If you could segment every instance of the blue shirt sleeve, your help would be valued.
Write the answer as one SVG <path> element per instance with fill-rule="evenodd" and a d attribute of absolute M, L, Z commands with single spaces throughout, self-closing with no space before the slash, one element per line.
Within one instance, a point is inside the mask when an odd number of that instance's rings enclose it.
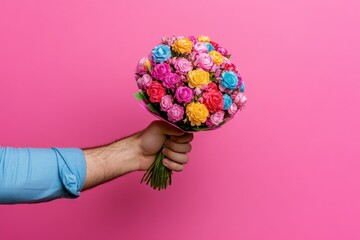
<path fill-rule="evenodd" d="M 80 196 L 80 192 L 84 184 L 86 175 L 86 163 L 84 153 L 80 148 L 24 148 L 0 147 L 0 204 L 33 203 L 50 201 L 59 198 L 76 198 Z"/>

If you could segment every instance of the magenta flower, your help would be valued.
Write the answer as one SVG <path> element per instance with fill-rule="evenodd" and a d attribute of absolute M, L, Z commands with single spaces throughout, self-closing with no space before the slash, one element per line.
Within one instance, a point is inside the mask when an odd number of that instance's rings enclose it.
<path fill-rule="evenodd" d="M 169 73 L 171 74 L 166 75 L 162 82 L 164 87 L 168 88 L 169 89 L 174 90 L 176 86 L 176 85 L 180 80 L 179 76 L 178 75 L 174 73 Z"/>
<path fill-rule="evenodd" d="M 193 90 L 190 88 L 186 86 L 179 86 L 176 90 L 175 97 L 177 100 L 177 101 L 181 103 L 181 102 L 188 103 L 193 99 L 194 95 Z"/>
<path fill-rule="evenodd" d="M 172 70 L 171 69 L 170 65 L 169 65 L 165 63 L 159 63 L 161 64 L 156 64 L 154 68 L 151 70 L 151 74 L 153 77 L 154 78 L 158 80 L 164 80 L 164 79 L 167 75 L 171 73 Z"/>

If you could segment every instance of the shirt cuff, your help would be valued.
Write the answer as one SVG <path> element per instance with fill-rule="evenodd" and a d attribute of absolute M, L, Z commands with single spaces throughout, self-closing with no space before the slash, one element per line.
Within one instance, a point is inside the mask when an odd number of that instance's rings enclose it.
<path fill-rule="evenodd" d="M 80 196 L 80 192 L 85 182 L 86 174 L 86 161 L 84 153 L 80 148 L 58 148 L 54 147 L 50 149 L 53 149 L 56 154 L 58 164 L 59 176 L 63 186 L 65 190 L 62 197 L 67 198 L 76 198 Z"/>

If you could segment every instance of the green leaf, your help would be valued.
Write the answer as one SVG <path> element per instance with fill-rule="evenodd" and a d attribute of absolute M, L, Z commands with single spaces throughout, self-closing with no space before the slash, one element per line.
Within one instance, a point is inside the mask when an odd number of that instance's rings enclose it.
<path fill-rule="evenodd" d="M 229 60 L 231 56 L 231 54 L 228 54 L 228 55 L 226 56 Z"/>
<path fill-rule="evenodd" d="M 147 104 L 148 109 L 152 112 L 155 113 L 157 113 L 157 111 L 153 105 L 149 103 L 150 104 Z"/>
<path fill-rule="evenodd" d="M 136 99 L 141 101 L 142 100 L 146 100 L 142 92 L 138 92 L 134 94 L 134 96 Z"/>

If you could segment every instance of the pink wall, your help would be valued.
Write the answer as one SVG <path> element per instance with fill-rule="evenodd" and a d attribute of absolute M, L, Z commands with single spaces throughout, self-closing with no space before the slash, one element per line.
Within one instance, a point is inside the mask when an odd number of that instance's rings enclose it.
<path fill-rule="evenodd" d="M 128 1 L 70 0 L 52 1 L 0 0 L 0 146 L 37 147 L 85 147 L 105 144 L 141 129 L 155 118 L 140 108 L 131 94 L 137 89 L 133 77 L 133 70 L 137 61 L 157 44 L 161 36 L 177 35 L 206 34 L 229 49 L 246 82 L 248 101 L 247 108 L 221 130 L 196 134 L 189 163 L 183 172 L 174 176 L 174 183 L 168 191 L 158 192 L 138 183 L 143 173 L 134 173 L 84 193 L 76 200 L 61 200 L 38 205 L 0 206 L 0 239 L 63 239 L 217 239 L 275 240 L 320 239 L 349 240 L 360 239 L 360 180 L 359 121 L 360 83 L 359 64 L 360 60 L 359 3 L 354 0 L 296 0 L 192 1 Z"/>

